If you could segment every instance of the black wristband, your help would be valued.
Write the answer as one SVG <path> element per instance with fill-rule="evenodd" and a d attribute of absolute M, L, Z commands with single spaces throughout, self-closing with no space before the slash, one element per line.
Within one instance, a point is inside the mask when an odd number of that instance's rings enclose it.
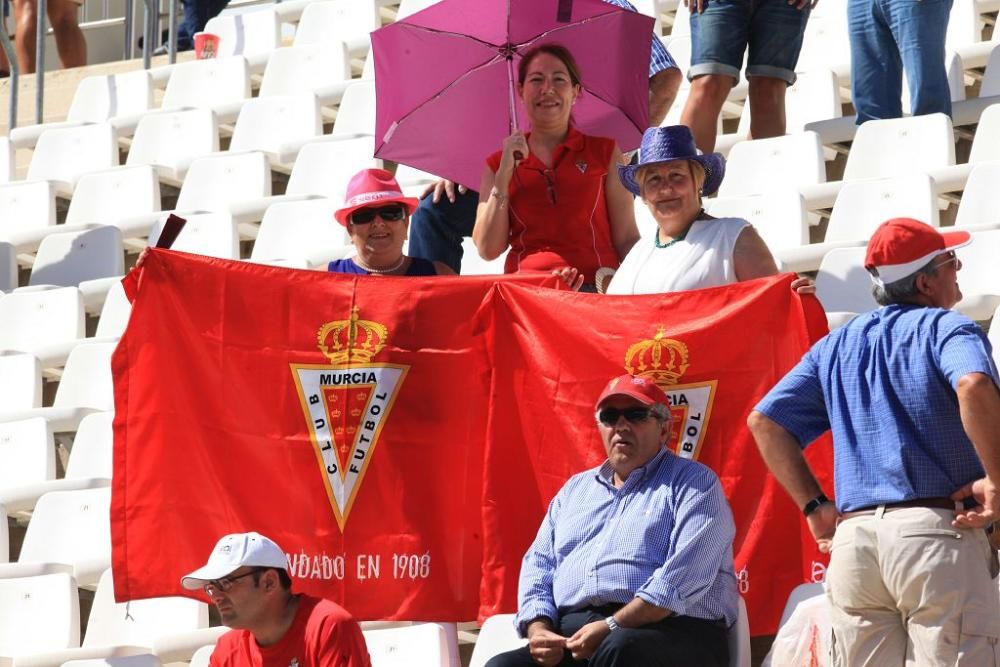
<path fill-rule="evenodd" d="M 831 502 L 823 493 L 808 502 L 802 509 L 804 516 L 808 517 L 819 507 L 823 504 Z"/>

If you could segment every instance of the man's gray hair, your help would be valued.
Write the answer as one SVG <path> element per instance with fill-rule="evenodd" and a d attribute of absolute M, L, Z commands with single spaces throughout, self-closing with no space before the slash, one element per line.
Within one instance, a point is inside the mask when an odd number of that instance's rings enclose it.
<path fill-rule="evenodd" d="M 662 403 L 656 403 L 649 407 L 652 415 L 657 421 L 662 422 L 667 421 L 672 419 L 672 415 L 668 406 Z"/>
<path fill-rule="evenodd" d="M 875 300 L 879 305 L 884 306 L 895 304 L 914 304 L 919 296 L 916 282 L 919 275 L 932 276 L 936 275 L 938 270 L 935 266 L 935 257 L 925 265 L 906 277 L 885 285 L 875 284 L 872 289 L 872 294 Z M 872 274 L 877 276 L 877 271 L 871 270 Z"/>

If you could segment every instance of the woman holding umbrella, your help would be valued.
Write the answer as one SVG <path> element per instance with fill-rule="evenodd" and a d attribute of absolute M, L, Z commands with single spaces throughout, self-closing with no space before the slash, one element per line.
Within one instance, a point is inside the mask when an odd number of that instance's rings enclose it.
<path fill-rule="evenodd" d="M 557 44 L 542 44 L 526 52 L 519 64 L 517 91 L 532 127 L 527 134 L 517 131 L 505 139 L 501 150 L 489 157 L 483 173 L 473 239 L 483 259 L 494 259 L 510 246 L 505 269 L 509 273 L 525 270 L 553 270 L 575 267 L 580 273 L 571 281 L 592 290 L 599 267 L 616 268 L 639 238 L 633 212 L 632 198 L 617 176 L 617 167 L 623 160 L 614 140 L 584 135 L 572 126 L 572 108 L 581 92 L 581 76 L 571 52 Z"/>

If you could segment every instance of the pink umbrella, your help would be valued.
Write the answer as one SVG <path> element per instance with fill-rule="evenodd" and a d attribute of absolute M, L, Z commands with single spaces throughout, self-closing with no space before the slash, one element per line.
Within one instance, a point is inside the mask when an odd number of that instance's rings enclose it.
<path fill-rule="evenodd" d="M 376 72 L 376 156 L 418 168 L 477 190 L 486 157 L 500 148 L 504 138 L 527 122 L 521 103 L 515 100 L 514 78 L 521 55 L 538 43 L 554 42 L 569 48 L 578 62 L 583 80 L 583 93 L 573 112 L 575 126 L 586 134 L 615 138 L 623 151 L 637 147 L 648 121 L 648 67 L 653 19 L 597 0 L 445 0 L 371 34 Z"/>

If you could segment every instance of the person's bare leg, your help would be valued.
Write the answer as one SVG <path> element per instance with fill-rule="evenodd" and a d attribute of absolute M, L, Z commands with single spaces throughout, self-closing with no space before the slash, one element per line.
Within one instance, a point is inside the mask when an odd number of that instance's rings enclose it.
<path fill-rule="evenodd" d="M 47 7 L 47 12 L 50 24 L 53 29 L 55 40 L 61 63 L 63 68 L 70 68 L 86 65 L 87 59 L 87 54 L 85 38 L 78 22 L 79 5 L 71 0 L 48 0 Z"/>
<path fill-rule="evenodd" d="M 21 74 L 30 74 L 35 72 L 36 18 L 37 7 L 34 0 L 13 0 L 15 23 L 16 29 L 15 52 L 18 59 Z"/>
<path fill-rule="evenodd" d="M 657 127 L 662 123 L 674 101 L 682 80 L 682 74 L 678 68 L 672 67 L 658 72 L 649 79 L 649 127 Z"/>
<path fill-rule="evenodd" d="M 734 83 L 734 79 L 729 75 L 709 74 L 697 77 L 691 83 L 691 88 L 680 122 L 689 127 L 694 137 L 696 146 L 706 153 L 714 151 L 717 136 L 718 120 L 724 103 Z"/>
<path fill-rule="evenodd" d="M 748 98 L 750 106 L 751 125 L 749 139 L 760 139 L 781 136 L 786 134 L 785 96 L 788 85 L 784 80 L 770 77 L 754 76 L 749 78 L 749 87 Z"/>

